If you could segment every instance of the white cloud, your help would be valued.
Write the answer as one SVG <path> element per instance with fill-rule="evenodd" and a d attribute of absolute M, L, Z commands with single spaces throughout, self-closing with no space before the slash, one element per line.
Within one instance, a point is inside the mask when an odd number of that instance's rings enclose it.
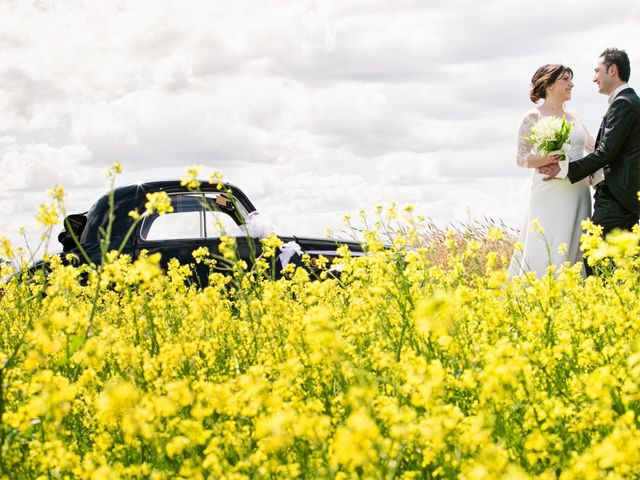
<path fill-rule="evenodd" d="M 381 182 L 390 185 L 422 185 L 436 183 L 441 180 L 438 165 L 438 160 L 433 153 L 421 154 L 410 152 L 393 152 L 395 153 L 383 156 L 379 159 L 377 168 L 379 173 Z"/>
<path fill-rule="evenodd" d="M 41 191 L 54 185 L 65 185 L 69 187 L 81 187 L 89 183 L 98 181 L 94 167 L 90 163 L 92 159 L 92 152 L 83 145 L 70 145 L 56 148 L 46 144 L 15 144 L 8 147 L 0 158 L 0 168 L 3 172 L 5 190 L 23 192 Z"/>

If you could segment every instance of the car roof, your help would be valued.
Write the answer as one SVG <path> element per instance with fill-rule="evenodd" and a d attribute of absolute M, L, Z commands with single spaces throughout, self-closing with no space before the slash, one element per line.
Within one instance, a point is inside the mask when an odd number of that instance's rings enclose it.
<path fill-rule="evenodd" d="M 110 210 L 110 197 L 113 193 L 113 204 L 114 222 L 112 228 L 113 235 L 112 240 L 119 241 L 126 233 L 133 220 L 128 213 L 133 209 L 144 204 L 147 193 L 162 191 L 169 193 L 184 192 L 188 191 L 207 193 L 212 192 L 231 193 L 243 206 L 248 213 L 255 211 L 255 207 L 245 194 L 237 187 L 229 183 L 223 183 L 219 189 L 218 184 L 202 181 L 198 191 L 190 190 L 181 184 L 181 180 L 164 180 L 121 186 L 116 188 L 111 192 L 107 192 L 93 204 L 86 214 L 87 218 L 87 224 L 84 230 L 83 241 L 92 243 L 98 241 L 100 227 L 105 228 L 107 224 Z"/>

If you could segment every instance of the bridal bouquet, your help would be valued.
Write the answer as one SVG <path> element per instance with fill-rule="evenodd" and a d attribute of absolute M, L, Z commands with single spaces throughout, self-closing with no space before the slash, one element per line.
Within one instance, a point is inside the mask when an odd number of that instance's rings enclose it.
<path fill-rule="evenodd" d="M 554 154 L 563 155 L 566 159 L 570 146 L 569 136 L 574 124 L 568 123 L 564 117 L 561 119 L 556 117 L 548 116 L 540 119 L 533 125 L 529 136 L 524 139 L 533 144 L 536 152 L 546 155 Z"/>

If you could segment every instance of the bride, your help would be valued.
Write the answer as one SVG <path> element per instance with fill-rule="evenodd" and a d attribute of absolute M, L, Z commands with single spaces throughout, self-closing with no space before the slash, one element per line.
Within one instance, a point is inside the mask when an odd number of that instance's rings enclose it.
<path fill-rule="evenodd" d="M 521 167 L 532 169 L 527 211 L 519 242 L 524 248 L 515 252 L 512 258 L 509 272 L 511 276 L 518 276 L 530 271 L 541 277 L 550 265 L 561 266 L 565 261 L 572 264 L 583 261 L 579 246 L 581 232 L 581 222 L 591 216 L 591 198 L 588 178 L 573 184 L 567 179 L 557 179 L 543 182 L 544 175 L 538 173 L 535 169 L 559 161 L 561 157 L 540 155 L 535 152 L 531 143 L 526 140 L 534 123 L 543 117 L 552 116 L 565 119 L 573 125 L 569 138 L 570 146 L 568 161 L 576 160 L 593 151 L 594 142 L 585 125 L 575 113 L 566 109 L 565 104 L 571 98 L 573 71 L 568 67 L 556 64 L 548 64 L 540 67 L 532 77 L 530 99 L 535 103 L 542 99 L 542 105 L 526 112 L 522 118 L 518 132 L 517 164 Z"/>

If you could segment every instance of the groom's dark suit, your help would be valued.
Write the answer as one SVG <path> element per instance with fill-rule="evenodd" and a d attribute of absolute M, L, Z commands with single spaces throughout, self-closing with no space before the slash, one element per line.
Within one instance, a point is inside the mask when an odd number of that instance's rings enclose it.
<path fill-rule="evenodd" d="M 605 180 L 595 187 L 593 223 L 603 226 L 604 235 L 615 228 L 631 229 L 640 216 L 640 202 L 637 197 L 640 186 L 640 99 L 632 88 L 626 88 L 619 92 L 609 107 L 604 117 L 597 136 L 594 152 L 579 160 L 569 163 L 567 176 L 573 184 L 603 167 Z"/>

